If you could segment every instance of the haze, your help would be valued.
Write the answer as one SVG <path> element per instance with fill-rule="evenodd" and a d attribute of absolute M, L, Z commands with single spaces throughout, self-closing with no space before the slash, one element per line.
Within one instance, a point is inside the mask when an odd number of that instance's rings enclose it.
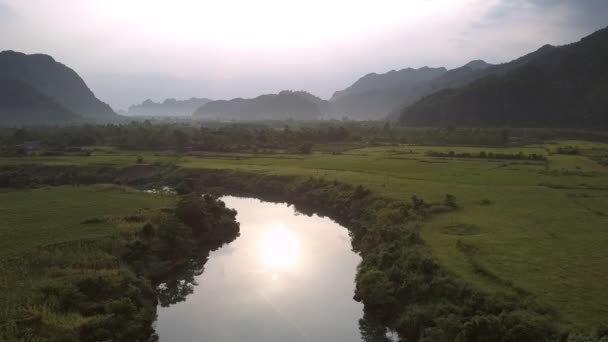
<path fill-rule="evenodd" d="M 0 0 L 0 48 L 32 53 L 45 53 L 76 69 L 100 98 L 119 110 L 148 98 L 159 100 L 169 97 L 186 98 L 195 96 L 212 98 L 251 97 L 284 89 L 303 90 L 328 98 L 333 91 L 344 88 L 364 74 L 408 67 L 435 66 L 455 67 L 478 58 L 495 63 L 504 62 L 533 50 L 546 43 L 561 44 L 571 42 L 607 24 L 608 8 L 603 0 L 582 1 L 518 0 L 451 0 L 301 1 L 264 0 L 260 1 L 124 0 L 87 1 L 77 0 Z"/>

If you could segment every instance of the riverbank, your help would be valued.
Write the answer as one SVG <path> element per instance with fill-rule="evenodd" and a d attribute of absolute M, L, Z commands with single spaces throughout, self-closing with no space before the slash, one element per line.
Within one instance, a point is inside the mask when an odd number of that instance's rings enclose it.
<path fill-rule="evenodd" d="M 158 301 L 175 300 L 181 295 L 178 290 L 167 286 L 160 292 L 156 286 L 177 270 L 204 264 L 205 254 L 238 237 L 238 224 L 235 220 L 235 213 L 214 197 L 181 196 L 176 200 L 175 196 L 164 194 L 150 194 L 117 185 L 99 184 L 90 186 L 43 186 L 36 189 L 12 190 L 7 189 L 0 192 L 0 202 L 3 216 L 6 220 L 0 227 L 2 242 L 0 268 L 0 301 L 3 305 L 0 311 L 0 340 L 13 341 L 146 341 L 155 339 L 154 323 Z M 199 218 L 194 225 L 190 220 L 191 216 Z"/>
<path fill-rule="evenodd" d="M 563 330 L 558 314 L 535 303 L 532 298 L 516 288 L 506 293 L 488 294 L 473 288 L 438 264 L 420 236 L 418 224 L 432 215 L 437 216 L 444 212 L 457 210 L 458 203 L 447 199 L 438 203 L 426 203 L 423 199 L 415 198 L 400 201 L 380 196 L 362 187 L 307 177 L 265 175 L 231 171 L 146 167 L 147 178 L 134 177 L 130 180 L 124 177 L 125 173 L 134 174 L 132 169 L 107 169 L 103 172 L 69 167 L 72 182 L 88 181 L 95 182 L 112 178 L 117 182 L 141 184 L 144 180 L 151 184 L 169 184 L 178 188 L 190 188 L 200 191 L 253 196 L 266 200 L 294 203 L 302 212 L 315 212 L 330 217 L 350 230 L 353 247 L 364 259 L 357 273 L 355 298 L 362 301 L 368 311 L 409 340 L 457 340 L 540 341 L 555 339 Z M 56 180 L 56 174 L 66 174 L 66 167 L 39 167 L 24 167 L 18 172 L 28 179 Z M 99 178 L 92 179 L 86 176 L 92 173 Z"/>

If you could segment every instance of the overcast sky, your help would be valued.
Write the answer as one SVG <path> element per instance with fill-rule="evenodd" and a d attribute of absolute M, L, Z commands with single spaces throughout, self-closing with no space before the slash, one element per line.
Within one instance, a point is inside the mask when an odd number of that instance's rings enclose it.
<path fill-rule="evenodd" d="M 343 89 L 364 74 L 408 67 L 437 66 L 457 67 L 473 59 L 483 59 L 492 63 L 505 62 L 538 48 L 547 43 L 556 45 L 572 42 L 608 24 L 608 0 L 299 0 L 0 0 L 0 49 L 49 54 L 77 71 L 100 98 L 118 110 L 145 99 L 204 97 L 214 98 L 251 97 L 284 89 L 305 90 L 327 99 L 336 90 Z"/>

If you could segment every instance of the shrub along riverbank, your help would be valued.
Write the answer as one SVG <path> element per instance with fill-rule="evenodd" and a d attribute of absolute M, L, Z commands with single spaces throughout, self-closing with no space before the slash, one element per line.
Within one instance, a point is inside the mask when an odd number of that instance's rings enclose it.
<path fill-rule="evenodd" d="M 165 180 L 176 186 L 186 183 L 190 186 L 212 192 L 258 197 L 265 200 L 282 201 L 294 204 L 301 212 L 318 214 L 330 217 L 349 229 L 353 249 L 363 257 L 356 276 L 355 299 L 363 302 L 367 311 L 387 326 L 394 329 L 408 341 L 549 341 L 558 339 L 562 333 L 557 315 L 549 309 L 538 306 L 533 300 L 515 291 L 509 294 L 491 296 L 477 291 L 445 270 L 435 262 L 420 236 L 418 223 L 430 215 L 457 209 L 452 196 L 447 196 L 444 203 L 428 203 L 417 197 L 397 201 L 378 196 L 363 188 L 311 178 L 254 175 L 230 171 L 190 170 L 178 170 L 175 174 L 168 176 Z"/>
<path fill-rule="evenodd" d="M 24 272 L 30 276 L 10 276 L 0 283 L 0 289 L 23 293 L 11 296 L 0 295 L 1 301 L 6 305 L 0 313 L 0 341 L 147 341 L 156 339 L 153 327 L 158 302 L 164 305 L 181 301 L 191 288 L 192 274 L 201 271 L 209 252 L 239 237 L 239 224 L 235 221 L 236 212 L 226 207 L 217 197 L 186 194 L 179 197 L 175 207 L 159 209 L 142 209 L 123 216 L 88 217 L 72 229 L 91 229 L 95 226 L 106 225 L 113 227 L 104 235 L 43 246 L 30 253 L 10 256 L 10 260 L 0 261 L 0 275 L 3 279 L 7 272 Z M 87 188 L 70 190 L 71 195 L 78 196 L 82 193 L 100 191 L 99 196 L 131 190 L 109 185 L 97 190 Z M 48 188 L 40 191 L 66 193 L 65 188 Z M 25 292 L 15 288 L 21 280 L 29 288 Z M 82 213 L 74 211 L 68 214 L 77 217 Z M 28 177 L 34 177 L 37 171 L 32 170 Z"/>
<path fill-rule="evenodd" d="M 92 168 L 31 166 L 18 168 L 5 168 L 0 171 L 0 185 L 11 179 L 8 173 L 21 175 L 20 184 L 37 184 L 117 182 L 132 185 L 141 184 L 172 185 L 182 193 L 199 192 L 254 196 L 265 200 L 290 202 L 303 212 L 328 216 L 349 229 L 353 248 L 363 257 L 356 276 L 355 299 L 364 302 L 366 311 L 409 341 L 528 341 L 579 340 L 575 335 L 568 336 L 557 314 L 550 309 L 537 305 L 532 298 L 514 288 L 512 293 L 488 295 L 477 290 L 445 270 L 433 259 L 428 248 L 420 237 L 418 224 L 428 216 L 450 210 L 457 210 L 457 200 L 448 195 L 443 203 L 428 203 L 416 197 L 399 201 L 378 196 L 362 187 L 351 186 L 335 181 L 325 181 L 313 178 L 268 176 L 231 171 L 143 167 L 138 168 L 96 170 Z M 130 264 L 138 265 L 142 258 L 136 256 Z M 146 274 L 145 266 L 135 266 L 144 268 L 139 273 Z M 589 336 L 589 340 L 597 340 L 598 336 Z M 138 252 L 141 248 L 134 245 L 132 249 Z"/>

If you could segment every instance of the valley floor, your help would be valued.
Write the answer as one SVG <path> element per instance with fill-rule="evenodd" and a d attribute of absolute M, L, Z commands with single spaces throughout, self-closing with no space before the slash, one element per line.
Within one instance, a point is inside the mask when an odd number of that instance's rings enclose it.
<path fill-rule="evenodd" d="M 408 145 L 359 148 L 336 154 L 318 152 L 311 155 L 211 154 L 196 156 L 138 152 L 98 151 L 87 157 L 76 156 L 1 158 L 0 165 L 30 164 L 127 166 L 136 164 L 139 156 L 146 163 L 172 164 L 186 168 L 231 169 L 268 174 L 312 176 L 364 186 L 378 193 L 392 198 L 406 200 L 415 194 L 429 202 L 441 202 L 448 193 L 455 197 L 460 210 L 433 216 L 422 224 L 422 236 L 440 262 L 450 270 L 480 288 L 490 292 L 502 291 L 526 293 L 556 309 L 564 319 L 577 328 L 588 330 L 607 323 L 608 311 L 608 251 L 605 247 L 608 242 L 608 167 L 601 165 L 588 156 L 608 151 L 608 144 L 573 141 L 565 141 L 548 144 L 508 148 L 412 146 Z M 29 251 L 41 242 L 32 239 L 59 241 L 74 238 L 68 226 L 78 225 L 82 217 L 70 217 L 69 210 L 57 207 L 59 198 L 68 200 L 68 206 L 80 206 L 87 201 L 75 196 L 74 188 L 60 188 L 65 194 L 39 190 L 0 193 L 2 216 L 9 219 L 0 225 L 0 256 Z M 111 192 L 96 199 L 100 213 L 145 206 L 163 206 L 167 200 L 147 197 L 138 203 L 129 194 L 115 195 Z M 487 152 L 546 156 L 546 160 L 514 160 L 486 158 L 457 157 L 460 152 L 475 154 Z M 42 223 L 45 210 L 66 212 L 65 217 L 53 227 Z M 575 145 L 588 152 L 577 155 L 555 154 L 557 147 Z M 99 227 L 81 234 L 105 234 L 107 227 Z M 23 219 L 25 230 L 19 233 L 12 227 Z M 428 151 L 444 152 L 441 157 L 429 155 Z M 87 197 L 89 189 L 77 195 Z M 17 213 L 27 213 L 26 217 L 16 217 Z M 26 197 L 38 203 L 23 202 Z M 85 216 L 100 215 L 96 211 Z M 88 207 L 77 210 L 94 210 Z"/>

